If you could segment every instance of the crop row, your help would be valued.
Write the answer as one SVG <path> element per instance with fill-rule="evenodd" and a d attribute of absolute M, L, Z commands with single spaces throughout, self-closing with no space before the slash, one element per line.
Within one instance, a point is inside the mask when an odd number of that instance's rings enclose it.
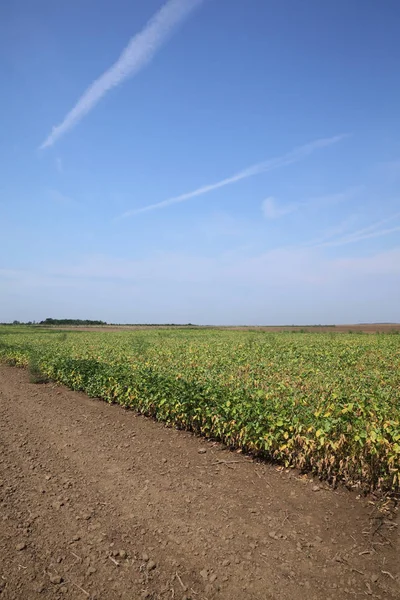
<path fill-rule="evenodd" d="M 63 332 L 0 328 L 0 357 L 22 367 L 35 363 L 48 378 L 109 402 L 116 402 L 174 426 L 219 439 L 231 447 L 245 450 L 288 466 L 310 471 L 333 482 L 338 480 L 367 489 L 399 491 L 400 485 L 400 336 L 381 335 L 311 334 L 163 330 L 132 332 Z"/>

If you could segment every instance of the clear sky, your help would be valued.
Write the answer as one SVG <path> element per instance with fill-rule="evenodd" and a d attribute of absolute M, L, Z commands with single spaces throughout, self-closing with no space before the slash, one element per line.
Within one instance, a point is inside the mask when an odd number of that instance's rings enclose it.
<path fill-rule="evenodd" d="M 400 4 L 398 0 L 202 0 L 69 0 L 15 0 L 0 4 L 0 218 L 0 321 L 54 318 L 98 318 L 112 322 L 178 322 L 234 324 L 292 324 L 400 321 Z"/>

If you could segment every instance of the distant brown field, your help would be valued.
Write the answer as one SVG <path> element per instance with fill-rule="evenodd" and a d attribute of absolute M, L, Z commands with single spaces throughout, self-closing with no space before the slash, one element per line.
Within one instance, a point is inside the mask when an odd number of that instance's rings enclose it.
<path fill-rule="evenodd" d="M 400 323 L 390 324 L 352 324 L 304 326 L 270 326 L 248 327 L 232 327 L 232 329 L 252 330 L 256 330 L 272 332 L 288 331 L 295 332 L 320 332 L 325 333 L 329 332 L 344 333 L 354 332 L 371 333 L 386 333 L 396 331 L 400 331 Z"/>
<path fill-rule="evenodd" d="M 391 333 L 395 331 L 400 333 L 400 323 L 367 323 L 365 324 L 318 325 L 290 326 L 212 326 L 178 325 L 174 326 L 164 325 L 117 325 L 95 326 L 54 326 L 50 328 L 69 330 L 92 331 L 130 331 L 152 329 L 188 328 L 250 331 L 283 332 L 305 332 L 314 333 L 318 332 L 323 333 L 333 332 L 340 333 L 367 333 L 371 334 L 378 333 Z"/>

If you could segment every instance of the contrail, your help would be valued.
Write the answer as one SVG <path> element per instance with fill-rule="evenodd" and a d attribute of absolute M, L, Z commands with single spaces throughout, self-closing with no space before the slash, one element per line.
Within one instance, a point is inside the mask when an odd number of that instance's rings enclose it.
<path fill-rule="evenodd" d="M 395 232 L 400 231 L 400 226 L 398 226 L 382 229 L 380 227 L 385 224 L 396 220 L 400 218 L 400 212 L 397 212 L 362 229 L 358 230 L 336 239 L 316 244 L 312 247 L 325 247 L 340 246 L 358 242 L 367 239 L 388 235 Z"/>
<path fill-rule="evenodd" d="M 299 161 L 306 157 L 316 150 L 336 143 L 349 136 L 347 134 L 343 134 L 328 138 L 318 139 L 299 147 L 280 157 L 277 157 L 254 165 L 218 182 L 203 186 L 195 190 L 163 201 L 136 209 L 130 210 L 116 218 L 119 219 L 150 211 L 186 201 L 192 198 L 203 195 L 215 190 L 237 182 L 244 179 L 285 166 Z"/>
<path fill-rule="evenodd" d="M 146 25 L 143 30 L 132 38 L 116 62 L 96 80 L 91 84 L 61 123 L 53 128 L 50 134 L 38 149 L 44 149 L 52 145 L 63 135 L 78 123 L 100 100 L 109 90 L 119 85 L 126 79 L 135 75 L 151 61 L 157 52 L 177 28 L 203 0 L 169 0 L 162 7 L 150 20 Z"/>

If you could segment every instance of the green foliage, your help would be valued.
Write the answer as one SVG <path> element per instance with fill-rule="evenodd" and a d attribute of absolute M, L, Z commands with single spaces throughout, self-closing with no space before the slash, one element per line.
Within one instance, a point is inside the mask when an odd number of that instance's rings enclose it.
<path fill-rule="evenodd" d="M 93 320 L 71 319 L 59 319 L 47 318 L 39 323 L 42 325 L 49 326 L 89 326 L 96 325 L 100 326 L 102 325 L 106 325 L 106 322 L 99 320 Z"/>
<path fill-rule="evenodd" d="M 40 365 L 40 362 L 37 356 L 32 355 L 28 363 L 29 379 L 31 383 L 40 384 L 47 383 L 49 380 L 47 376 L 43 371 Z"/>
<path fill-rule="evenodd" d="M 296 334 L 177 328 L 113 332 L 72 332 L 64 335 L 50 331 L 12 326 L 0 328 L 0 356 L 15 365 L 28 366 L 34 356 L 43 376 L 110 402 L 116 402 L 174 426 L 221 440 L 233 448 L 239 448 L 286 465 L 310 471 L 333 482 L 338 479 L 365 489 L 400 490 L 400 336 L 321 333 Z"/>

